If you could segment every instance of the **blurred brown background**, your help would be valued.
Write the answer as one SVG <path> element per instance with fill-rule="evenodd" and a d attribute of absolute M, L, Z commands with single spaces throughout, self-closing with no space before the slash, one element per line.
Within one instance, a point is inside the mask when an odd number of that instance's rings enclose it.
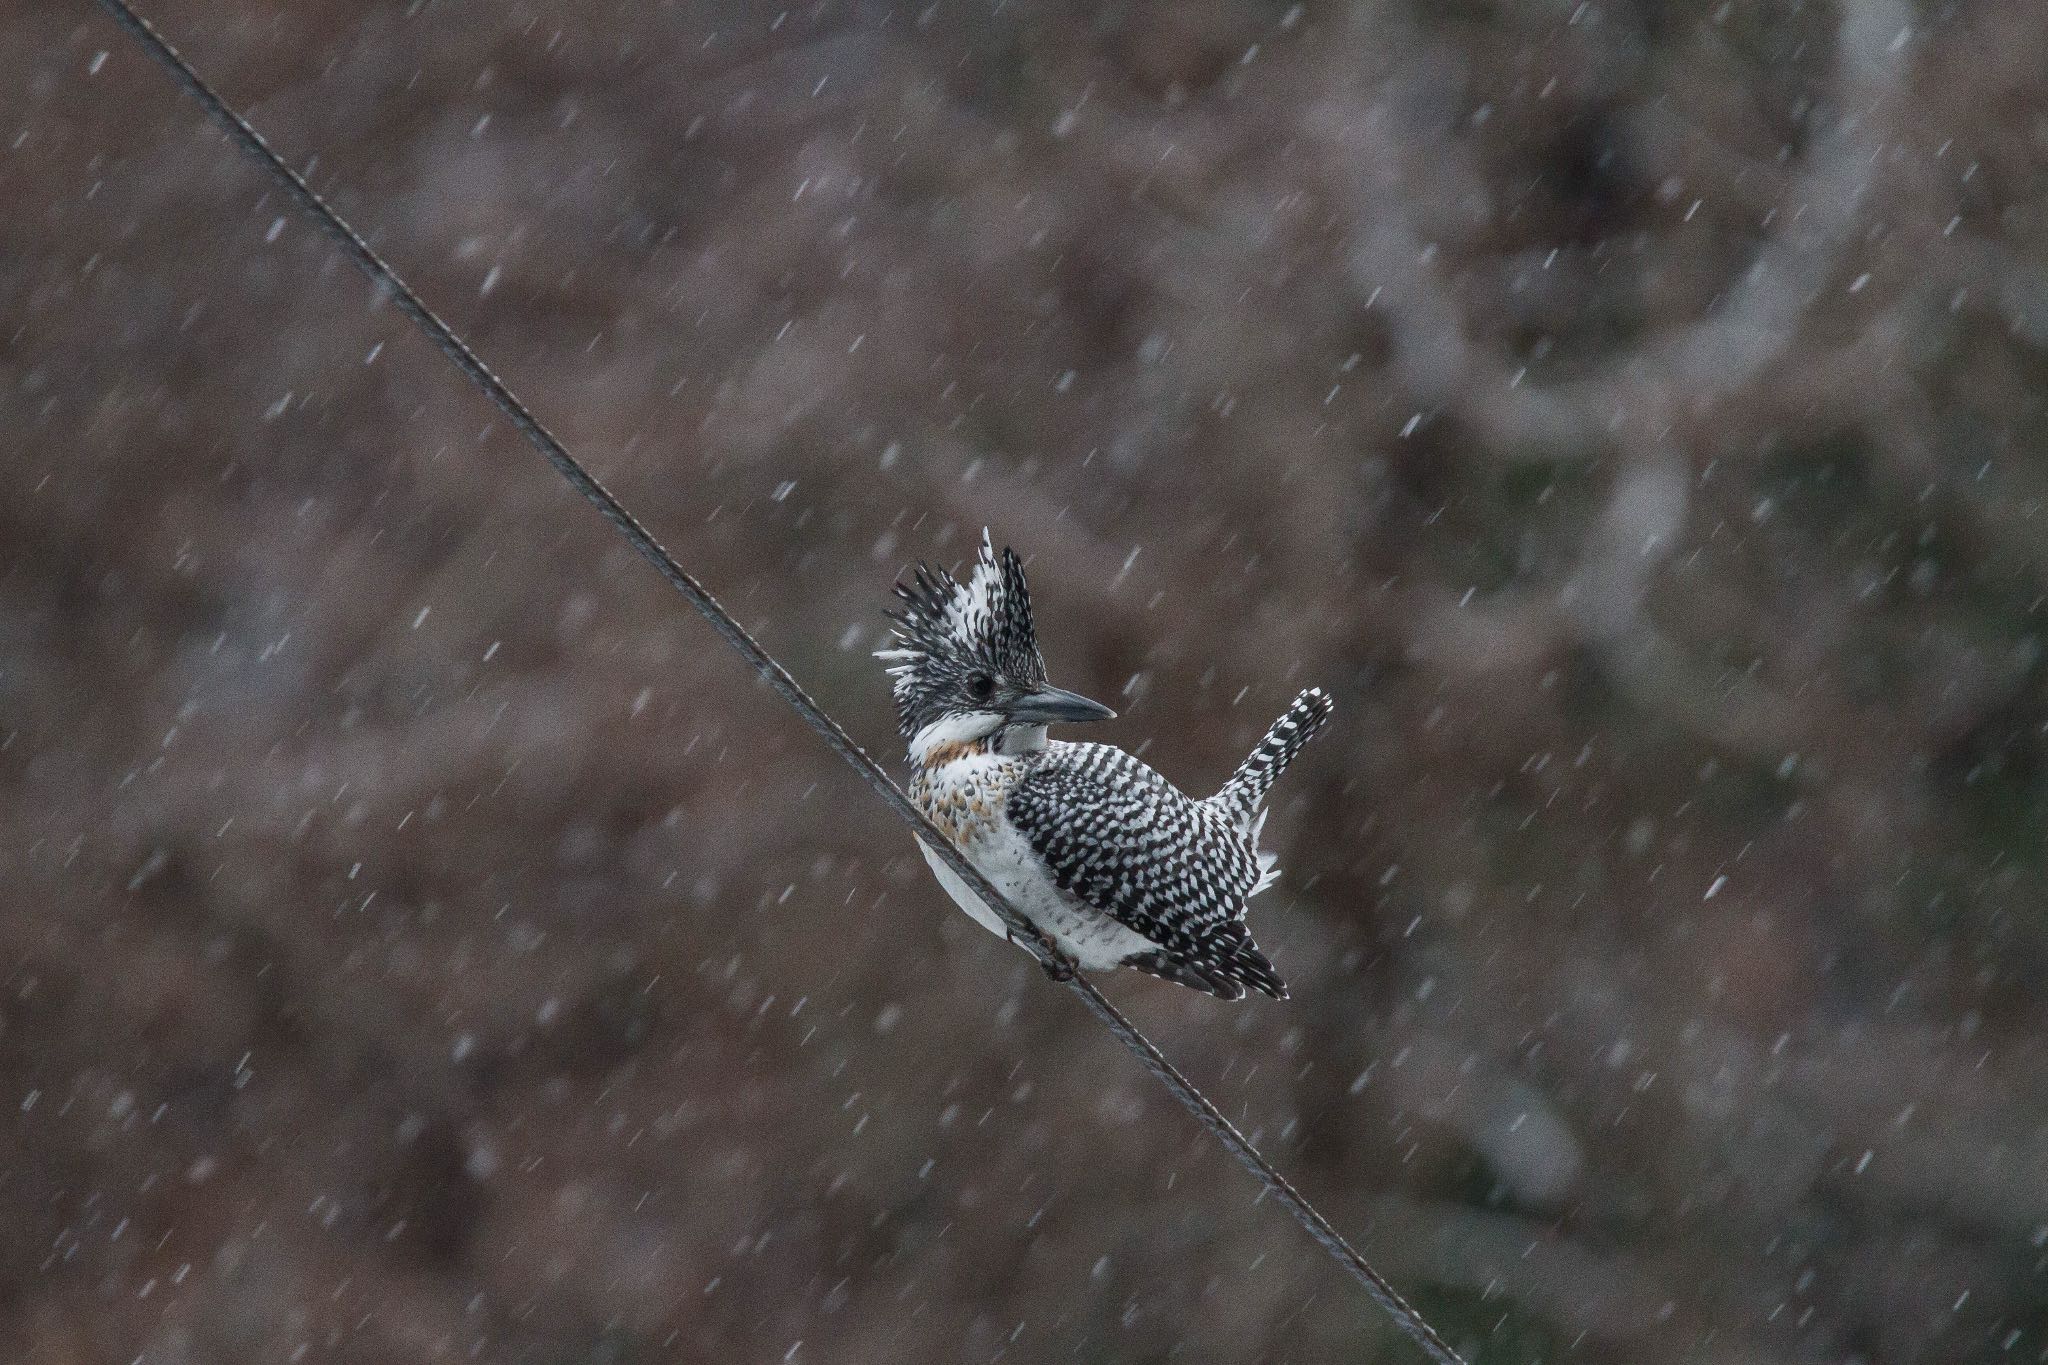
<path fill-rule="evenodd" d="M 2048 11 L 2028 0 L 988 4 L 156 3 L 148 11 L 876 753 L 898 754 L 874 647 L 890 579 L 919 556 L 957 563 L 984 523 L 1029 556 L 1053 678 L 1120 706 L 1108 733 L 1199 793 L 1213 788 L 1300 684 L 1330 687 L 1340 720 L 1284 781 L 1268 831 L 1287 874 L 1252 917 L 1296 998 L 1234 1007 L 1131 975 L 1108 987 L 1477 1362 L 2029 1361 L 2048 1353 L 2048 904 L 2040 888 L 2048 755 L 2041 635 L 2048 582 Z M 1061 991 L 945 902 L 895 822 L 88 3 L 17 0 L 0 10 L 0 880 L 0 1358 L 23 1362 L 1410 1361 L 1412 1349 Z"/>

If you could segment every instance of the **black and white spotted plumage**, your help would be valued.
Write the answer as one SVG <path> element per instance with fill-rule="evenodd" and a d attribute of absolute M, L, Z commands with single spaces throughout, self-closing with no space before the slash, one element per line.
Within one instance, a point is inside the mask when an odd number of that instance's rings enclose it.
<path fill-rule="evenodd" d="M 1057 887 L 1129 928 L 1153 945 L 1156 952 L 1129 964 L 1228 998 L 1240 998 L 1249 986 L 1279 999 L 1285 987 L 1245 926 L 1246 904 L 1264 873 L 1251 833 L 1227 811 L 1209 802 L 1191 800 L 1144 762 L 1109 745 L 1051 743 L 1009 794 L 1005 811 L 1041 858 Z"/>
<path fill-rule="evenodd" d="M 1310 688 L 1299 694 L 1286 712 L 1272 725 L 1259 744 L 1210 802 L 1244 823 L 1254 822 L 1269 789 L 1304 746 L 1328 723 L 1335 707 L 1319 688 Z"/>
<path fill-rule="evenodd" d="M 1214 797 L 1191 799 L 1143 761 L 1109 745 L 1047 741 L 1047 722 L 1107 718 L 1109 709 L 1046 686 L 1021 565 L 1007 549 L 998 560 L 986 536 L 968 581 L 920 566 L 912 585 L 897 588 L 908 609 L 897 618 L 896 645 L 882 654 L 894 664 L 899 720 L 912 749 L 911 796 L 1010 902 L 1082 968 L 1129 966 L 1232 1000 L 1252 990 L 1283 999 L 1287 989 L 1245 926 L 1247 901 L 1275 879 L 1274 857 L 1258 848 L 1264 798 L 1278 775 L 1331 716 L 1331 701 L 1317 688 L 1303 692 Z M 928 848 L 924 853 L 947 891 L 978 921 L 1000 934 L 1007 928 Z"/>

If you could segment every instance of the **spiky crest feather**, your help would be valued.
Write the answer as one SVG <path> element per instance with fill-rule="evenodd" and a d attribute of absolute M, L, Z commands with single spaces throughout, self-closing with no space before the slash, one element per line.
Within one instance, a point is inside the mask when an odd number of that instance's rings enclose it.
<path fill-rule="evenodd" d="M 972 572 L 964 584 L 946 570 L 919 562 L 909 583 L 899 581 L 893 588 L 904 609 L 887 613 L 893 624 L 893 645 L 875 654 L 889 663 L 901 731 L 907 738 L 919 731 L 967 673 L 986 672 L 1026 688 L 1043 685 L 1046 667 L 1037 646 L 1024 568 L 1014 551 L 1005 547 L 999 557 L 985 528 Z"/>

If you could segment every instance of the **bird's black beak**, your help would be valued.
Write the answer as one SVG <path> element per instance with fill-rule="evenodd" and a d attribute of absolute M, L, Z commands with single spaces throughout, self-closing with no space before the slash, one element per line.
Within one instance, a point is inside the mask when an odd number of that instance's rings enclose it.
<path fill-rule="evenodd" d="M 1040 725 L 1063 722 L 1083 722 L 1113 719 L 1116 714 L 1111 708 L 1073 692 L 1047 687 L 1020 697 L 1007 708 L 1009 719 L 1016 723 Z"/>

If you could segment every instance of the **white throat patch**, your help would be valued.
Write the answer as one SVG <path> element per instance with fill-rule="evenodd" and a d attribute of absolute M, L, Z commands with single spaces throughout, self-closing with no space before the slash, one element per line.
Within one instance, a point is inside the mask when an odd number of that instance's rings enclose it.
<path fill-rule="evenodd" d="M 934 751 L 945 745 L 986 739 L 1005 723 L 1002 713 L 987 711 L 949 714 L 923 727 L 912 738 L 908 746 L 911 759 L 920 764 L 927 763 Z"/>
<path fill-rule="evenodd" d="M 909 754 L 913 761 L 921 765 L 929 763 L 933 754 L 946 745 L 984 740 L 1004 727 L 1005 717 L 995 712 L 953 713 L 922 728 L 909 742 Z M 1047 742 L 1047 728 L 1042 725 L 1010 725 L 1003 733 L 994 751 L 1002 756 L 1011 757 L 1036 752 L 1044 748 Z"/>

